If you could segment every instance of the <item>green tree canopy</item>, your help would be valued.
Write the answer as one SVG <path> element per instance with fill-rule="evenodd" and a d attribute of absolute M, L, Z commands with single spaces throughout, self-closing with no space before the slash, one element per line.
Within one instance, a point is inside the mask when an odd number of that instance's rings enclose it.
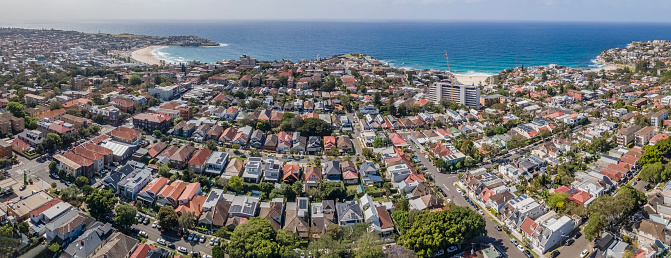
<path fill-rule="evenodd" d="M 449 210 L 430 213 L 425 213 L 415 217 L 412 226 L 399 239 L 398 243 L 404 247 L 415 251 L 419 257 L 431 257 L 435 251 L 448 246 L 461 243 L 471 238 L 485 234 L 485 221 L 483 217 L 466 207 L 456 206 Z"/>
<path fill-rule="evenodd" d="M 327 123 L 323 120 L 316 118 L 307 118 L 303 120 L 303 125 L 297 129 L 301 134 L 301 136 L 327 136 L 331 135 L 333 131 L 333 127 Z"/>
<path fill-rule="evenodd" d="M 19 117 L 20 118 L 25 117 L 25 108 L 21 103 L 17 102 L 9 102 L 7 106 L 6 107 L 7 110 L 12 113 L 15 117 Z"/>
<path fill-rule="evenodd" d="M 142 79 L 139 74 L 135 73 L 134 73 L 130 76 L 129 80 L 129 84 L 132 85 L 138 85 L 142 83 Z"/>
<path fill-rule="evenodd" d="M 231 236 L 230 241 L 226 244 L 225 249 L 226 253 L 232 258 L 261 257 L 271 257 L 277 255 L 278 251 L 278 245 L 275 240 L 276 236 L 276 233 L 267 219 L 259 217 L 252 217 L 246 222 L 236 227 Z"/>
<path fill-rule="evenodd" d="M 119 227 L 123 228 L 127 228 L 133 225 L 134 224 L 138 223 L 136 215 L 137 215 L 137 211 L 136 208 L 128 204 L 120 204 L 122 205 L 119 205 L 115 208 L 116 216 L 114 217 L 114 221 Z"/>
<path fill-rule="evenodd" d="M 110 190 L 102 190 L 95 188 L 86 198 L 86 203 L 90 213 L 92 217 L 102 220 L 105 216 L 110 214 L 114 209 L 119 200 L 115 195 L 114 191 Z"/>
<path fill-rule="evenodd" d="M 173 229 L 178 227 L 179 225 L 179 218 L 173 207 L 169 205 L 167 205 L 160 208 L 156 218 L 160 222 L 158 223 L 161 227 L 166 228 L 171 228 Z"/>
<path fill-rule="evenodd" d="M 232 176 L 228 181 L 228 185 L 229 189 L 237 193 L 241 191 L 243 187 L 243 183 L 242 179 L 238 176 Z"/>

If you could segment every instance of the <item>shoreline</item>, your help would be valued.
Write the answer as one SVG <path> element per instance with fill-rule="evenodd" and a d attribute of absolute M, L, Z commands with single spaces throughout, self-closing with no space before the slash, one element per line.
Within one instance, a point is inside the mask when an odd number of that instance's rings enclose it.
<path fill-rule="evenodd" d="M 481 82 L 483 86 L 484 84 L 485 86 L 485 80 L 491 76 L 487 75 L 465 75 L 453 74 L 453 75 L 458 82 L 463 84 L 465 85 L 472 86 L 470 85 L 478 86 Z"/>
<path fill-rule="evenodd" d="M 160 48 L 166 47 L 168 46 L 148 46 L 143 48 L 136 50 L 131 53 L 131 58 L 138 62 L 139 62 L 151 65 L 160 65 L 162 61 L 152 54 L 153 51 Z"/>

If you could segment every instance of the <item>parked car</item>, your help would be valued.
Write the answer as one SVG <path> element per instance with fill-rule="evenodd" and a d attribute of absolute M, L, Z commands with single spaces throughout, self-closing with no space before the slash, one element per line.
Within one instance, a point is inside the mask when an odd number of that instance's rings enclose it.
<path fill-rule="evenodd" d="M 200 252 L 196 251 L 192 251 L 191 254 L 192 257 L 198 257 L 200 256 Z"/>
<path fill-rule="evenodd" d="M 26 188 L 26 186 L 25 185 L 21 185 L 19 189 L 21 191 L 25 190 Z"/>
<path fill-rule="evenodd" d="M 522 245 L 518 245 L 516 246 L 518 249 L 519 250 L 522 252 L 526 251 L 525 250 L 523 246 Z"/>
<path fill-rule="evenodd" d="M 188 252 L 186 248 L 181 246 L 177 248 L 177 252 L 178 251 L 182 253 L 187 254 Z"/>
<path fill-rule="evenodd" d="M 456 246 L 450 246 L 452 247 L 447 247 L 449 248 L 445 249 L 447 253 L 451 253 L 457 251 L 458 249 L 458 247 Z"/>
<path fill-rule="evenodd" d="M 175 248 L 175 244 L 173 243 L 167 243 L 166 247 L 167 246 L 169 248 L 170 248 L 174 249 Z"/>
<path fill-rule="evenodd" d="M 574 239 L 569 238 L 569 239 L 565 241 L 565 245 L 568 246 L 572 245 L 575 241 Z"/>
<path fill-rule="evenodd" d="M 527 250 L 525 250 L 524 253 L 528 258 L 534 258 L 534 256 Z"/>
<path fill-rule="evenodd" d="M 496 225 L 494 226 L 497 231 L 502 231 L 501 227 L 498 225 Z"/>
<path fill-rule="evenodd" d="M 187 240 L 190 241 L 192 241 L 194 237 L 194 234 L 192 233 L 191 232 L 188 236 Z"/>
<path fill-rule="evenodd" d="M 477 211 L 480 215 L 484 215 L 484 212 L 482 210 L 478 209 Z"/>
<path fill-rule="evenodd" d="M 152 223 L 152 228 L 156 228 L 158 226 L 157 221 L 154 221 L 153 225 Z"/>
<path fill-rule="evenodd" d="M 585 249 L 581 252 L 580 257 L 584 257 L 587 256 L 588 252 L 589 253 L 587 249 Z"/>
<path fill-rule="evenodd" d="M 578 239 L 581 235 L 582 237 L 582 233 L 580 232 L 578 232 L 574 235 L 574 239 Z"/>
<path fill-rule="evenodd" d="M 157 241 L 157 243 L 161 244 L 162 245 L 166 245 L 166 241 L 163 239 L 159 238 Z"/>
<path fill-rule="evenodd" d="M 557 258 L 555 257 L 559 256 L 560 252 L 557 250 L 556 250 L 552 252 L 550 256 L 552 258 Z"/>
<path fill-rule="evenodd" d="M 517 246 L 518 244 L 518 242 L 514 239 L 510 239 L 511 243 L 512 243 Z"/>
<path fill-rule="evenodd" d="M 141 231 L 137 234 L 143 237 L 147 237 L 148 236 L 147 232 L 143 231 Z"/>
<path fill-rule="evenodd" d="M 135 234 L 139 233 L 139 230 L 136 228 L 132 227 L 131 226 L 130 231 Z"/>
<path fill-rule="evenodd" d="M 143 224 L 146 225 L 148 225 L 150 223 L 150 219 L 147 217 L 145 217 L 144 220 Z"/>
<path fill-rule="evenodd" d="M 205 243 L 206 238 L 203 236 L 201 236 L 200 239 L 200 243 Z"/>

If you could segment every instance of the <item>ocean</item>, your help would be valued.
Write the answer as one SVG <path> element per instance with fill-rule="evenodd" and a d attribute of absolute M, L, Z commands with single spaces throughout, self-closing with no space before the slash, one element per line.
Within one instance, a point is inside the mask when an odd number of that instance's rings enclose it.
<path fill-rule="evenodd" d="M 650 40 L 671 40 L 671 24 L 615 23 L 506 22 L 371 22 L 273 21 L 187 21 L 183 22 L 173 21 L 98 21 L 94 22 L 69 22 L 5 24 L 16 27 L 67 29 L 88 32 L 127 33 L 162 36 L 181 35 L 195 35 L 218 42 L 221 46 L 211 47 L 166 47 L 153 52 L 158 58 L 173 62 L 192 60 L 211 62 L 227 59 L 238 59 L 242 53 L 261 60 L 290 59 L 294 61 L 332 56 L 338 54 L 359 53 L 366 54 L 397 67 L 420 69 L 447 69 L 445 50 L 448 54 L 451 70 L 457 74 L 474 75 L 492 74 L 507 68 L 554 64 L 582 68 L 592 68 L 600 66 L 594 60 L 605 49 L 625 47 L 633 41 Z"/>

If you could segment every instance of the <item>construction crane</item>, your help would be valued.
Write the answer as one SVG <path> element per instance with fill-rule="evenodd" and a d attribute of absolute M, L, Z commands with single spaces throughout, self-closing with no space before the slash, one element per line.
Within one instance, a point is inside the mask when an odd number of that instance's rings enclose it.
<path fill-rule="evenodd" d="M 454 88 L 452 74 L 450 68 L 449 60 L 446 49 L 445 51 L 445 55 L 448 68 L 448 75 L 450 83 L 451 90 L 450 95 L 451 102 L 455 102 L 453 100 L 453 94 Z"/>

